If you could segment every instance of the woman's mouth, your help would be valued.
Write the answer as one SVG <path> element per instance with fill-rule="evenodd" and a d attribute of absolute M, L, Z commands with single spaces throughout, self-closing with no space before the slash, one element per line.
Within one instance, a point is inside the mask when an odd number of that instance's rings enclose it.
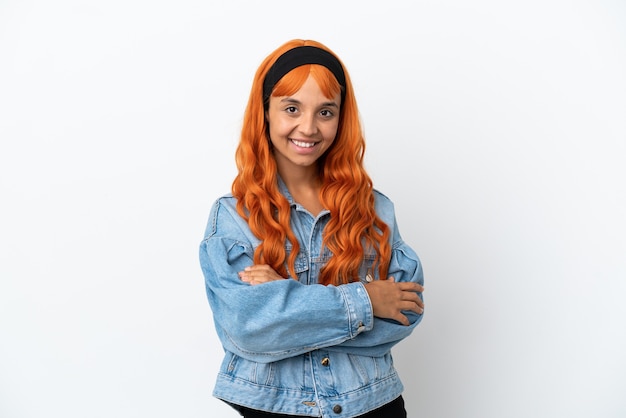
<path fill-rule="evenodd" d="M 311 148 L 317 144 L 314 142 L 308 142 L 291 139 L 291 142 L 297 146 L 301 148 Z"/>

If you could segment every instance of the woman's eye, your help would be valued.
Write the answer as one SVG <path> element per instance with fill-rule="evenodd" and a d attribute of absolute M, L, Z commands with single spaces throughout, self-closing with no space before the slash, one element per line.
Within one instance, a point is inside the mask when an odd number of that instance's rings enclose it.
<path fill-rule="evenodd" d="M 325 117 L 329 117 L 333 116 L 333 112 L 329 110 L 325 109 L 320 112 L 321 115 Z"/>
<path fill-rule="evenodd" d="M 297 109 L 295 106 L 292 106 L 288 107 L 284 110 L 288 113 L 294 113 L 298 110 Z"/>

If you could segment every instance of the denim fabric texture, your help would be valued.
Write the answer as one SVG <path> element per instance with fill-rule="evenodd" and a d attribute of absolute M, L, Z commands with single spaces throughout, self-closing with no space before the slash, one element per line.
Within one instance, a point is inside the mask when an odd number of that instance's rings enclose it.
<path fill-rule="evenodd" d="M 291 226 L 300 244 L 296 267 L 297 277 L 253 286 L 240 280 L 237 273 L 253 263 L 253 253 L 261 241 L 250 232 L 247 222 L 236 212 L 236 201 L 230 194 L 218 199 L 212 206 L 204 238 L 200 246 L 200 262 L 205 279 L 207 296 L 213 315 L 216 331 L 224 348 L 225 354 L 212 395 L 229 403 L 263 411 L 292 415 L 351 418 L 364 414 L 398 398 L 404 389 L 393 363 L 391 348 L 409 335 L 422 319 L 422 315 L 405 312 L 411 324 L 407 326 L 373 316 L 372 306 L 364 286 L 368 277 L 378 280 L 378 272 L 372 268 L 374 254 L 366 255 L 361 266 L 361 281 L 337 286 L 317 284 L 319 271 L 331 256 L 328 250 L 322 248 L 322 234 L 331 214 L 325 210 L 315 217 L 294 201 L 283 183 L 279 181 L 281 191 L 291 203 Z M 417 254 L 403 241 L 397 228 L 393 204 L 386 196 L 375 190 L 375 205 L 378 215 L 392 230 L 392 256 L 388 274 L 398 281 L 410 281 L 423 284 L 423 271 Z"/>

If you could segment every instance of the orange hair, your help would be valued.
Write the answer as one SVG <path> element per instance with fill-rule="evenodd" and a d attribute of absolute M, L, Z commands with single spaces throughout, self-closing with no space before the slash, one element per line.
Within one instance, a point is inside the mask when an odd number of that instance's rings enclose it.
<path fill-rule="evenodd" d="M 333 255 L 320 272 L 319 283 L 337 285 L 359 280 L 359 269 L 366 253 L 375 253 L 375 263 L 381 279 L 386 278 L 391 251 L 389 240 L 390 232 L 388 226 L 377 216 L 374 206 L 373 184 L 363 165 L 365 146 L 358 110 L 350 79 L 346 72 L 345 96 L 341 105 L 337 135 L 334 142 L 319 162 L 321 184 L 320 199 L 323 206 L 330 211 L 330 218 L 324 230 L 323 243 Z M 261 241 L 254 254 L 254 264 L 267 264 L 284 277 L 290 276 L 296 278 L 295 261 L 300 247 L 296 237 L 290 227 L 290 204 L 280 192 L 277 183 L 277 168 L 270 146 L 263 99 L 263 81 L 272 64 L 286 51 L 299 46 L 314 46 L 332 53 L 328 48 L 317 42 L 309 40 L 292 40 L 281 46 L 265 59 L 256 72 L 244 117 L 240 140 L 235 156 L 238 173 L 232 185 L 232 193 L 238 200 L 237 206 L 239 214 L 246 219 L 251 230 Z M 330 71 L 321 65 L 308 64 L 296 68 L 284 76 L 274 87 L 272 96 L 285 96 L 295 94 L 311 73 L 326 97 L 330 98 L 339 93 L 341 87 Z M 287 254 L 286 244 L 291 244 L 291 251 Z"/>

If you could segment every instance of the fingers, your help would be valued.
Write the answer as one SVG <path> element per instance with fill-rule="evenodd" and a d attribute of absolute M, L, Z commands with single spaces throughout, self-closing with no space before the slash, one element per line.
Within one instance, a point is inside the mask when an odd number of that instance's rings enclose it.
<path fill-rule="evenodd" d="M 396 282 L 399 287 L 401 290 L 410 291 L 414 292 L 421 293 L 424 291 L 424 286 L 420 284 L 413 282 Z M 391 276 L 386 280 L 389 282 L 395 282 L 395 277 Z"/>
<path fill-rule="evenodd" d="M 415 312 L 421 315 L 424 311 L 424 303 L 418 294 L 424 292 L 424 287 L 418 283 L 410 282 L 395 282 L 395 278 L 392 276 L 390 276 L 387 281 L 395 283 L 398 289 L 402 291 L 401 300 L 406 301 L 413 302 L 408 304 L 404 304 L 402 310 Z"/>
<path fill-rule="evenodd" d="M 401 290 L 406 291 L 421 293 L 424 291 L 424 287 L 421 285 L 417 283 L 411 282 L 399 282 L 395 284 L 401 289 Z"/>
<path fill-rule="evenodd" d="M 403 306 L 408 306 L 402 310 L 410 310 L 420 314 L 423 313 L 424 308 L 424 304 L 423 300 L 419 297 L 417 293 L 413 292 L 404 291 L 402 294 L 402 301 L 407 303 Z"/>
<path fill-rule="evenodd" d="M 246 267 L 243 271 L 238 273 L 239 278 L 243 281 L 248 283 L 254 285 L 265 283 L 272 281 L 283 279 L 273 268 L 268 265 L 255 265 Z"/>
<path fill-rule="evenodd" d="M 406 316 L 402 314 L 399 314 L 395 317 L 391 319 L 393 319 L 405 326 L 409 326 L 410 324 L 410 322 Z"/>
<path fill-rule="evenodd" d="M 406 302 L 400 305 L 402 311 L 411 311 L 421 315 L 424 311 L 424 306 L 420 299 L 420 302 Z"/>
<path fill-rule="evenodd" d="M 388 318 L 393 319 L 404 325 L 409 325 L 410 322 L 405 312 L 413 312 L 417 314 L 423 314 L 424 310 L 424 304 L 420 295 L 423 290 L 423 286 L 412 282 L 395 282 L 395 278 L 391 277 L 387 280 L 377 281 L 371 282 L 365 285 L 374 309 L 374 315 L 383 318 Z"/>

